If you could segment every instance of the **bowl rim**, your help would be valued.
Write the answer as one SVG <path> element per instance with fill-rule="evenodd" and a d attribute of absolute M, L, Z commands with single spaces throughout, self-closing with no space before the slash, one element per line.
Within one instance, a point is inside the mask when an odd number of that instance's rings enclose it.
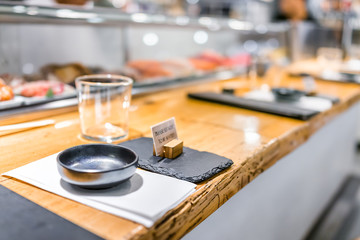
<path fill-rule="evenodd" d="M 298 89 L 292 88 L 282 87 L 278 87 L 276 88 L 272 88 L 271 91 L 277 96 L 286 97 L 290 97 L 298 94 L 299 95 L 304 96 L 302 95 L 306 95 L 306 92 Z M 281 94 L 281 92 L 278 92 L 282 89 L 288 90 L 292 91 L 292 94 Z"/>
<path fill-rule="evenodd" d="M 94 173 L 104 173 L 116 171 L 128 168 L 132 166 L 138 162 L 139 158 L 138 154 L 136 152 L 129 148 L 120 145 L 110 144 L 81 144 L 83 145 L 79 145 L 68 148 L 62 151 L 58 154 L 56 158 L 58 165 L 68 170 L 79 173 L 85 173 L 89 174 Z M 124 149 L 133 153 L 135 157 L 133 161 L 121 167 L 116 168 L 107 170 L 90 169 L 86 170 L 79 169 L 75 169 L 61 162 L 60 157 L 65 153 L 80 147 L 89 147 L 92 146 L 106 146 L 119 148 Z"/>

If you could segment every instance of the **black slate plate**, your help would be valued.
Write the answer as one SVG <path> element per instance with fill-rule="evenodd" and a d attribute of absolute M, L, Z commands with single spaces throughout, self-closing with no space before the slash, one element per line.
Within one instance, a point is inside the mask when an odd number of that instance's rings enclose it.
<path fill-rule="evenodd" d="M 233 164 L 232 160 L 212 153 L 199 151 L 186 147 L 183 148 L 183 153 L 175 159 L 170 159 L 153 156 L 153 142 L 152 138 L 140 138 L 122 143 L 120 145 L 130 148 L 138 154 L 139 158 L 138 166 L 143 169 L 169 176 L 195 183 L 203 181 L 213 176 L 223 170 L 229 167 Z"/>
<path fill-rule="evenodd" d="M 96 239 L 103 239 L 99 237 L 49 211 L 0 185 L 0 239 L 19 239 L 36 240 L 49 239 L 53 240 L 74 239 L 87 239 L 91 240 Z"/>
<path fill-rule="evenodd" d="M 276 102 L 269 102 L 257 100 L 243 98 L 228 94 L 221 94 L 210 92 L 203 92 L 201 93 L 192 93 L 188 94 L 188 97 L 200 100 L 212 102 L 237 107 L 268 113 L 279 115 L 302 120 L 307 120 L 319 113 L 319 111 L 312 110 L 295 107 L 286 103 Z"/>

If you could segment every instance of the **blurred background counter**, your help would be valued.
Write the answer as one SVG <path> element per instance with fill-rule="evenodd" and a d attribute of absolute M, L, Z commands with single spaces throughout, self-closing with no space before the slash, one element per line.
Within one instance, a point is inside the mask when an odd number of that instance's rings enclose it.
<path fill-rule="evenodd" d="M 127 75 L 135 80 L 134 95 L 153 92 L 199 81 L 219 80 L 248 74 L 254 62 L 261 62 L 265 66 L 263 70 L 275 65 L 285 69 L 289 64 L 303 60 L 320 58 L 325 60 L 318 64 L 327 65 L 328 61 L 335 62 L 334 69 L 339 70 L 339 63 L 347 71 L 357 72 L 358 23 L 359 2 L 353 1 L 313 0 L 309 1 L 297 0 L 286 1 L 276 0 L 207 1 L 203 0 L 145 0 L 43 1 L 29 0 L 27 1 L 0 1 L 0 74 L 2 89 L 0 99 L 0 117 L 5 117 L 64 106 L 76 105 L 74 83 L 75 77 L 86 74 L 107 73 Z M 294 73 L 309 74 L 311 69 L 305 69 Z M 58 102 L 62 99 L 74 99 L 65 101 Z M 339 77 L 333 74 L 330 78 Z"/>

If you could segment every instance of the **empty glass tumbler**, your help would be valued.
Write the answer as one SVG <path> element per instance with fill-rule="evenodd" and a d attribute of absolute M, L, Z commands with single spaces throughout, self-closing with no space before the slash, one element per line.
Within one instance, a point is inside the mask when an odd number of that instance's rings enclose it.
<path fill-rule="evenodd" d="M 127 137 L 128 133 L 129 117 L 129 110 L 131 99 L 131 92 L 133 81 L 132 79 L 124 76 L 105 74 L 103 75 L 90 75 L 78 77 L 76 80 L 76 87 L 78 95 L 78 103 L 82 136 L 90 140 L 108 142 L 112 142 Z"/>

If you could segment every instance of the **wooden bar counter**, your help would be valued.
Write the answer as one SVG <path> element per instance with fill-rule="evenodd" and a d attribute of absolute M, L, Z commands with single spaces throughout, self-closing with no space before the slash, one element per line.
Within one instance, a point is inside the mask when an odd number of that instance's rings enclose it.
<path fill-rule="evenodd" d="M 197 191 L 184 201 L 166 214 L 149 229 L 139 224 L 89 207 L 42 190 L 20 181 L 4 177 L 0 177 L 1 184 L 32 201 L 84 228 L 106 239 L 176 239 L 180 238 L 193 229 L 233 196 L 272 165 L 307 141 L 313 135 L 337 116 L 345 112 L 358 102 L 360 98 L 360 87 L 354 84 L 317 81 L 317 89 L 319 93 L 340 97 L 340 103 L 334 106 L 329 110 L 319 114 L 308 121 L 303 121 L 212 103 L 205 102 L 187 98 L 187 93 L 191 92 L 211 90 L 220 91 L 226 85 L 235 85 L 239 91 L 245 91 L 249 89 L 250 83 L 245 79 L 238 78 L 226 81 L 201 84 L 135 97 L 132 101 L 130 117 L 130 140 L 142 136 L 151 136 L 150 126 L 167 119 L 175 116 L 179 137 L 184 141 L 184 145 L 198 150 L 211 152 L 232 159 L 234 163 L 231 167 L 207 181 L 198 184 Z M 75 107 L 68 112 L 44 117 L 39 114 L 39 119 L 54 119 L 56 124 L 47 126 L 25 130 L 18 132 L 0 133 L 0 174 L 73 146 L 90 142 L 81 138 L 78 114 Z M 288 77 L 279 84 L 286 86 L 302 88 L 301 79 Z M 0 125 L 16 122 L 27 121 L 26 116 L 17 118 L 0 120 Z"/>

